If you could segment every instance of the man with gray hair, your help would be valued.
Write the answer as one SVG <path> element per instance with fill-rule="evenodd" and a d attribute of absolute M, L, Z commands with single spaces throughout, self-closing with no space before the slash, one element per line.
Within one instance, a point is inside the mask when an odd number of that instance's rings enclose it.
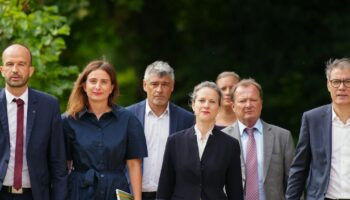
<path fill-rule="evenodd" d="M 329 61 L 326 66 L 327 89 L 330 94 L 332 101 L 331 103 L 305 112 L 302 117 L 299 139 L 296 149 L 296 154 L 292 163 L 289 175 L 286 197 L 287 200 L 299 200 L 303 192 L 306 184 L 306 190 L 305 194 L 308 200 L 350 199 L 350 135 L 350 58 L 343 58 Z"/>
<path fill-rule="evenodd" d="M 159 178 L 162 165 L 166 142 L 169 135 L 181 130 L 191 127 L 194 123 L 194 117 L 192 113 L 170 102 L 169 100 L 174 89 L 174 83 L 175 79 L 173 67 L 172 69 L 168 63 L 161 61 L 155 61 L 146 68 L 143 81 L 143 88 L 147 95 L 146 99 L 140 102 L 127 107 L 140 121 L 144 128 L 148 151 L 148 157 L 143 160 L 142 198 L 144 200 L 154 200 L 156 197 L 156 190 L 157 192 Z"/>

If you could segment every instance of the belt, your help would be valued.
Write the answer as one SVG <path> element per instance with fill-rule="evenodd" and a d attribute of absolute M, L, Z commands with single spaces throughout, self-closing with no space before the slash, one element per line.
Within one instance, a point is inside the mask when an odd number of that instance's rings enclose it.
<path fill-rule="evenodd" d="M 156 198 L 156 192 L 142 192 L 142 197 L 147 198 Z"/>
<path fill-rule="evenodd" d="M 325 200 L 350 200 L 350 199 L 337 199 L 325 198 Z"/>
<path fill-rule="evenodd" d="M 13 194 L 21 194 L 26 193 L 31 191 L 31 188 L 21 188 L 17 190 L 18 189 L 16 189 L 12 186 L 4 186 L 3 184 L 1 191 L 2 191 Z"/>

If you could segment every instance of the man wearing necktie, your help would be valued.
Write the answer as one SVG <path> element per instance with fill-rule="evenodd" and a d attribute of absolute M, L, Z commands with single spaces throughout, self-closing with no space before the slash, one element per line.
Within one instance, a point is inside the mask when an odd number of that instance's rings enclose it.
<path fill-rule="evenodd" d="M 67 176 L 64 137 L 63 134 L 59 106 L 57 99 L 45 93 L 28 88 L 28 81 L 34 71 L 32 64 L 32 57 L 28 48 L 19 44 L 14 44 L 3 50 L 2 59 L 3 64 L 0 68 L 1 73 L 4 78 L 6 83 L 5 88 L 0 90 L 0 199 L 3 200 L 64 200 L 67 192 Z"/>
<path fill-rule="evenodd" d="M 233 87 L 233 109 L 237 117 L 237 121 L 224 129 L 223 131 L 239 140 L 241 147 L 241 162 L 244 191 L 245 200 L 284 200 L 289 169 L 294 153 L 294 146 L 292 137 L 290 131 L 267 123 L 260 119 L 262 108 L 262 87 L 253 79 L 242 79 L 238 84 Z"/>

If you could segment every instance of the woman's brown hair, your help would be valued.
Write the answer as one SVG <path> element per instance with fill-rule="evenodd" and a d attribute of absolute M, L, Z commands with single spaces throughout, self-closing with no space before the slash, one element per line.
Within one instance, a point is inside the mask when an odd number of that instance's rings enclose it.
<path fill-rule="evenodd" d="M 96 60 L 90 62 L 79 75 L 76 81 L 75 82 L 74 87 L 71 93 L 68 101 L 67 110 L 67 114 L 72 117 L 76 119 L 76 114 L 81 111 L 82 111 L 85 106 L 87 107 L 89 106 L 88 99 L 87 95 L 83 88 L 83 86 L 87 80 L 87 76 L 93 71 L 100 69 L 106 72 L 109 76 L 111 80 L 111 84 L 114 86 L 113 89 L 112 93 L 109 95 L 108 100 L 108 106 L 112 106 L 114 102 L 117 98 L 119 94 L 119 90 L 117 80 L 116 72 L 113 66 L 108 62 L 100 60 Z"/>

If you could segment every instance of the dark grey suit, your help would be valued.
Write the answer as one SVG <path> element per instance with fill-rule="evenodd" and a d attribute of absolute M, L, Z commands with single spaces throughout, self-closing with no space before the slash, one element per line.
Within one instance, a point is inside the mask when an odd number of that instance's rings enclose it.
<path fill-rule="evenodd" d="M 261 120 L 263 127 L 263 148 L 264 162 L 263 177 L 265 196 L 265 200 L 279 200 L 284 199 L 286 189 L 289 170 L 290 165 L 294 154 L 294 146 L 293 139 L 289 131 L 285 129 L 269 124 Z M 238 122 L 236 122 L 222 130 L 224 132 L 232 136 L 237 139 L 241 145 L 241 141 Z M 243 186 L 245 183 L 245 163 L 241 155 L 241 166 L 242 170 Z"/>
<path fill-rule="evenodd" d="M 332 108 L 331 103 L 308 111 L 303 114 L 298 144 L 295 157 L 291 166 L 286 195 L 286 199 L 291 200 L 299 200 L 304 190 L 305 184 L 307 187 L 306 196 L 308 200 L 323 200 L 328 187 L 331 163 L 331 145 L 332 141 L 331 137 L 332 131 Z"/>

